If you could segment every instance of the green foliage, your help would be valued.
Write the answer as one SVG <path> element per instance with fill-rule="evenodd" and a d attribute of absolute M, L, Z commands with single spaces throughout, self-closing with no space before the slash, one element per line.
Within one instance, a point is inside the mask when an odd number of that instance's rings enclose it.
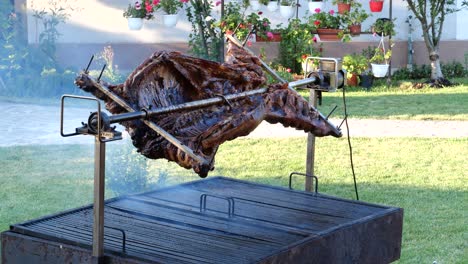
<path fill-rule="evenodd" d="M 368 63 L 366 57 L 363 55 L 354 53 L 349 55 L 345 55 L 343 58 L 343 64 L 342 62 L 343 68 L 347 71 L 348 77 L 349 78 L 350 78 L 352 74 L 360 75 L 362 73 L 366 70 L 368 69 Z"/>
<path fill-rule="evenodd" d="M 225 7 L 225 13 L 223 19 L 219 21 L 216 25 L 224 33 L 230 33 L 228 32 L 234 33 L 237 38 L 242 41 L 247 38 L 248 35 L 252 28 L 252 26 L 247 19 L 246 13 L 247 6 L 237 4 L 233 2 L 229 2 Z"/>
<path fill-rule="evenodd" d="M 104 47 L 103 51 L 96 56 L 98 64 L 102 65 L 106 64 L 106 67 L 102 75 L 102 78 L 108 82 L 115 84 L 121 83 L 125 81 L 125 76 L 124 76 L 119 72 L 118 65 L 114 65 L 114 52 L 111 46 L 109 45 Z"/>
<path fill-rule="evenodd" d="M 372 32 L 374 32 L 380 35 L 387 36 L 391 35 L 395 35 L 394 24 L 394 22 L 395 18 L 393 21 L 387 18 L 380 18 L 376 20 L 372 26 Z"/>
<path fill-rule="evenodd" d="M 314 38 L 309 23 L 304 23 L 299 19 L 291 19 L 287 27 L 281 30 L 282 40 L 279 45 L 279 55 L 277 63 L 282 65 L 286 68 L 290 68 L 293 73 L 301 74 L 302 68 L 301 64 L 307 56 L 320 56 L 322 51 L 321 46 L 314 45 Z"/>
<path fill-rule="evenodd" d="M 291 69 L 285 67 L 281 65 L 273 63 L 271 63 L 270 66 L 271 68 L 275 70 L 275 71 L 280 77 L 288 82 L 290 82 L 294 80 L 294 78 L 291 72 Z M 278 83 L 278 81 L 269 74 L 266 75 L 267 79 L 267 85 L 274 84 Z"/>
<path fill-rule="evenodd" d="M 430 76 L 431 72 L 431 65 L 413 65 L 411 70 L 407 68 L 401 68 L 394 72 L 392 76 L 393 80 L 419 80 L 426 79 Z M 441 63 L 441 69 L 443 73 L 446 78 L 455 78 L 468 77 L 468 72 L 463 66 L 460 62 L 453 61 L 448 63 Z"/>
<path fill-rule="evenodd" d="M 382 47 L 378 47 L 374 49 L 374 54 L 371 58 L 370 61 L 371 63 L 382 64 L 388 64 L 389 61 L 392 55 L 392 51 L 389 49 L 386 50 Z"/>
<path fill-rule="evenodd" d="M 319 28 L 339 29 L 343 29 L 345 24 L 344 21 L 344 17 L 336 13 L 332 10 L 331 10 L 327 12 L 320 10 L 320 12 L 315 12 L 310 16 L 308 18 L 308 22 L 310 25 L 311 29 L 315 31 Z"/>
<path fill-rule="evenodd" d="M 343 15 L 344 22 L 349 26 L 356 25 L 361 25 L 370 15 L 362 8 L 362 4 L 358 2 L 353 2 L 351 9 L 351 11 Z"/>
<path fill-rule="evenodd" d="M 128 18 L 136 18 L 149 19 L 153 18 L 153 16 L 152 12 L 147 12 L 147 11 L 138 1 L 134 4 L 129 4 L 126 10 L 124 11 L 123 16 L 123 17 Z"/>
<path fill-rule="evenodd" d="M 157 3 L 156 7 L 157 9 L 161 9 L 163 10 L 165 14 L 175 14 L 183 7 L 183 3 L 185 3 L 189 1 L 187 0 L 160 0 L 158 5 Z"/>
<path fill-rule="evenodd" d="M 220 33 L 215 31 L 215 26 L 213 25 L 214 19 L 210 16 L 212 8 L 210 2 L 202 0 L 190 0 L 191 5 L 188 5 L 186 9 L 186 14 L 188 19 L 192 26 L 191 32 L 189 35 L 189 45 L 191 54 L 197 57 L 222 62 L 224 59 L 224 55 L 220 52 L 224 42 Z"/>

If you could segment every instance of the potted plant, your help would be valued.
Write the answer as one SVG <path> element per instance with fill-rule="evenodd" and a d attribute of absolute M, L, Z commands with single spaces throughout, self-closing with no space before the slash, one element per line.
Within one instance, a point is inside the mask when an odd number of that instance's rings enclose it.
<path fill-rule="evenodd" d="M 287 18 L 287 19 L 291 18 L 294 14 L 295 9 L 296 5 L 296 1 L 294 0 L 281 0 L 280 5 L 280 13 L 283 18 Z"/>
<path fill-rule="evenodd" d="M 367 68 L 368 70 L 368 63 L 366 57 L 360 54 L 353 53 L 353 54 L 348 55 L 344 55 L 342 64 L 344 69 L 347 71 L 347 82 L 349 86 L 357 86 L 359 82 L 359 78 L 358 76 L 362 74 Z"/>
<path fill-rule="evenodd" d="M 372 32 L 378 35 L 379 36 L 384 36 L 395 35 L 394 26 L 394 25 L 393 21 L 387 18 L 378 18 L 374 23 L 371 28 Z"/>
<path fill-rule="evenodd" d="M 244 16 L 245 8 L 239 5 L 232 2 L 229 2 L 225 7 L 225 13 L 223 19 L 216 23 L 214 23 L 215 26 L 221 29 L 222 32 L 226 34 L 234 34 L 237 38 L 241 40 L 245 39 L 250 31 L 248 24 L 245 20 Z"/>
<path fill-rule="evenodd" d="M 309 23 L 303 22 L 299 19 L 293 18 L 288 23 L 287 27 L 281 29 L 282 40 L 279 44 L 279 50 L 278 63 L 289 69 L 294 73 L 300 74 L 302 70 L 302 62 L 309 56 L 321 56 L 322 48 L 320 44 L 316 44 L 316 38 L 313 34 Z"/>
<path fill-rule="evenodd" d="M 340 14 L 344 14 L 350 11 L 351 7 L 351 2 L 352 4 L 353 0 L 333 0 L 332 3 L 337 5 L 338 9 L 338 13 Z"/>
<path fill-rule="evenodd" d="M 330 10 L 329 12 L 324 12 L 320 9 L 316 9 L 314 14 L 308 18 L 309 23 L 312 29 L 318 34 L 321 41 L 335 41 L 343 39 L 343 29 L 342 31 L 343 23 L 343 18 L 335 14 L 334 10 Z"/>
<path fill-rule="evenodd" d="M 271 32 L 271 26 L 270 28 L 271 23 L 268 18 L 264 17 L 262 19 L 261 15 L 264 13 L 260 11 L 261 12 L 253 13 L 249 14 L 244 20 L 244 24 L 245 22 L 247 24 L 247 28 L 252 29 L 253 29 L 256 37 L 256 41 L 260 42 L 265 41 L 280 41 L 281 35 L 280 33 L 275 33 Z"/>
<path fill-rule="evenodd" d="M 370 0 L 369 3 L 370 11 L 373 12 L 381 12 L 383 8 L 383 0 Z"/>
<path fill-rule="evenodd" d="M 311 12 L 311 13 L 315 11 L 315 9 L 320 8 L 318 9 L 323 9 L 323 1 L 321 0 L 309 0 L 308 3 L 309 12 Z"/>
<path fill-rule="evenodd" d="M 177 24 L 178 16 L 177 14 L 179 10 L 183 7 L 183 4 L 188 2 L 190 0 L 153 0 L 156 9 L 161 10 L 162 10 L 164 14 L 163 17 L 163 24 L 167 27 L 173 27 Z"/>
<path fill-rule="evenodd" d="M 389 62 L 391 58 L 392 54 L 392 53 L 391 49 L 385 49 L 385 46 L 383 41 L 382 40 L 377 48 L 375 48 L 373 57 L 370 60 L 372 68 L 372 71 L 375 77 L 384 77 L 387 75 L 389 68 Z M 390 40 L 390 46 L 393 46 Z"/>
<path fill-rule="evenodd" d="M 143 7 L 141 3 L 137 0 L 133 5 L 129 4 L 127 8 L 123 13 L 123 17 L 127 18 L 128 26 L 130 30 L 139 30 L 142 28 L 143 24 L 143 19 L 147 19 L 148 20 L 153 18 L 153 10 L 154 12 L 153 5 L 149 1 L 145 1 L 145 7 Z"/>
<path fill-rule="evenodd" d="M 376 47 L 374 46 L 368 46 L 367 48 L 363 49 L 361 53 L 367 61 L 367 68 L 361 73 L 359 77 L 360 81 L 359 85 L 368 89 L 368 91 L 373 84 L 373 81 L 374 77 L 371 70 L 369 61 L 374 55 Z"/>
<path fill-rule="evenodd" d="M 348 26 L 348 29 L 352 37 L 353 36 L 359 36 L 361 32 L 361 25 L 369 16 L 369 14 L 362 9 L 362 4 L 355 2 L 353 5 L 353 10 L 348 13 L 344 14 L 344 18 Z"/>

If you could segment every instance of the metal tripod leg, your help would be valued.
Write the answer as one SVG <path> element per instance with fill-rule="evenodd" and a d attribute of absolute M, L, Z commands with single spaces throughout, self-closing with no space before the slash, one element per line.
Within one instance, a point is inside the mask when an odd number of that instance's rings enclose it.
<path fill-rule="evenodd" d="M 100 141 L 99 136 L 95 136 L 95 155 L 94 182 L 94 186 L 93 223 L 93 242 L 92 255 L 94 263 L 103 263 L 104 259 L 104 249 L 103 245 L 104 239 L 104 203 L 105 181 L 105 151 L 106 143 Z"/>
<path fill-rule="evenodd" d="M 315 149 L 315 135 L 311 133 L 308 133 L 307 149 L 306 168 L 306 174 L 309 175 L 315 175 L 314 172 Z M 312 89 L 311 88 L 309 98 L 309 102 L 315 109 L 317 108 L 318 92 Z M 311 192 L 313 189 L 313 178 L 310 177 L 306 177 L 305 182 L 305 191 Z"/>

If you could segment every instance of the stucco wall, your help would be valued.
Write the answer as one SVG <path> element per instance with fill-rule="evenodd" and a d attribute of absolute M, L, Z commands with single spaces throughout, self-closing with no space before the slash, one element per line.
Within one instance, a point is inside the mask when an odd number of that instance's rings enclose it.
<path fill-rule="evenodd" d="M 161 43 L 186 42 L 192 26 L 187 20 L 184 10 L 179 11 L 179 22 L 175 28 L 165 28 L 161 23 L 162 17 L 158 14 L 154 20 L 146 21 L 144 27 L 141 31 L 131 31 L 127 29 L 126 20 L 122 14 L 127 5 L 135 0 L 80 0 L 75 2 L 80 9 L 69 13 L 70 17 L 66 24 L 58 27 L 62 35 L 58 41 L 62 43 L 106 43 L 110 42 L 119 43 Z M 443 39 L 468 39 L 468 31 L 463 29 L 462 25 L 468 25 L 468 10 L 448 16 L 444 28 Z M 394 0 L 392 12 L 397 24 L 397 35 L 393 37 L 398 40 L 406 40 L 408 35 L 408 26 L 405 20 L 410 13 L 407 8 L 405 0 Z M 40 22 L 29 11 L 28 22 L 28 38 L 30 43 L 37 42 L 41 26 Z M 389 1 L 385 1 L 383 11 L 379 13 L 372 13 L 372 17 L 363 24 L 363 29 L 368 30 L 375 19 L 381 17 L 389 17 Z M 262 7 L 265 17 L 269 18 L 273 25 L 286 24 L 287 20 L 280 17 L 279 11 L 271 12 Z M 47 8 L 48 1 L 42 0 L 23 0 L 27 2 L 28 10 L 35 9 Z M 299 17 L 303 17 L 309 8 L 306 0 L 300 0 Z M 414 21 L 415 29 L 413 36 L 416 40 L 421 39 L 421 30 L 418 22 Z M 373 41 L 372 36 L 364 35 L 353 39 L 357 41 Z M 335 5 L 331 5 L 331 0 L 325 3 L 325 10 L 336 9 Z M 363 8 L 370 13 L 368 1 L 358 0 L 363 4 Z M 214 7 L 214 17 L 219 17 L 219 7 Z"/>
<path fill-rule="evenodd" d="M 130 31 L 122 14 L 127 5 L 135 0 L 77 0 L 80 10 L 72 12 L 69 21 L 58 28 L 62 34 L 59 40 L 58 51 L 58 57 L 65 65 L 84 66 L 91 55 L 100 52 L 105 45 L 111 44 L 115 51 L 117 64 L 123 69 L 131 69 L 157 49 L 170 49 L 185 52 L 189 49 L 187 43 L 191 27 L 183 10 L 179 14 L 180 20 L 175 28 L 165 28 L 161 23 L 161 16 L 157 15 L 155 20 L 145 21 L 144 28 L 140 31 Z M 457 60 L 463 62 L 465 53 L 468 53 L 468 31 L 466 27 L 468 23 L 468 11 L 462 11 L 447 17 L 442 36 L 441 57 L 443 61 Z M 406 1 L 400 0 L 393 0 L 393 16 L 396 20 L 396 26 L 397 35 L 393 37 L 396 42 L 392 60 L 394 66 L 398 67 L 405 66 L 407 62 L 407 43 L 409 28 L 405 21 L 410 13 L 406 5 Z M 367 33 L 353 39 L 351 43 L 328 42 L 323 44 L 326 56 L 340 57 L 347 53 L 358 52 L 370 45 L 378 45 L 379 38 Z M 36 43 L 41 26 L 35 18 L 31 16 L 31 7 L 37 8 L 46 7 L 48 1 L 42 0 L 18 0 L 26 2 L 29 11 L 28 22 L 28 38 L 30 43 Z M 419 64 L 428 63 L 427 51 L 422 40 L 422 32 L 418 21 L 414 19 L 413 24 L 415 30 L 412 34 L 414 42 L 414 63 Z M 363 30 L 368 30 L 375 19 L 381 17 L 388 17 L 390 1 L 386 0 L 382 13 L 372 13 L 372 17 L 363 24 Z M 273 25 L 288 22 L 279 15 L 279 11 L 271 12 L 262 7 L 263 14 L 270 19 Z M 262 45 L 266 45 L 271 59 L 277 55 L 277 43 L 265 44 L 254 44 L 254 49 L 258 49 Z M 301 0 L 300 17 L 304 16 L 308 8 L 306 0 Z M 325 3 L 325 10 L 336 9 L 331 0 Z M 370 14 L 368 1 L 359 0 Z M 214 17 L 219 17 L 219 7 L 214 7 Z M 459 6 L 462 0 L 458 0 Z"/>

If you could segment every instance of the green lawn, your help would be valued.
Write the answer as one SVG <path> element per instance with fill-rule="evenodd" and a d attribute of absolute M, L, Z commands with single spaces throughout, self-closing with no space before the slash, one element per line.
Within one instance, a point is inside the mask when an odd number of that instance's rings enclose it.
<path fill-rule="evenodd" d="M 468 192 L 466 163 L 468 155 L 468 139 L 375 138 L 354 138 L 353 142 L 355 163 L 360 197 L 363 201 L 395 206 L 404 208 L 404 230 L 402 256 L 399 263 L 465 263 L 468 258 Z M 8 225 L 88 203 L 92 201 L 92 146 L 62 145 L 0 148 L 0 182 L 2 189 L 0 196 L 0 230 L 6 230 Z M 304 171 L 305 155 L 305 139 L 266 140 L 240 139 L 222 145 L 217 156 L 216 168 L 210 176 L 221 175 L 280 186 L 287 186 L 288 174 L 293 171 Z M 322 138 L 317 141 L 316 173 L 320 180 L 319 192 L 353 200 L 354 193 L 348 157 L 347 139 Z M 196 175 L 164 160 L 152 161 L 148 162 L 152 182 L 160 181 L 160 186 L 198 179 Z M 125 144 L 109 143 L 108 148 L 109 156 L 108 163 L 112 163 L 116 149 L 125 148 Z M 294 185 L 296 189 L 302 188 L 299 178 Z"/>
<path fill-rule="evenodd" d="M 400 89 L 396 87 L 388 89 L 383 86 L 376 87 L 369 91 L 366 91 L 360 88 L 349 88 L 346 95 L 347 101 L 348 113 L 351 118 L 366 119 L 393 119 L 416 120 L 468 120 L 468 85 L 462 85 L 443 89 L 429 88 L 419 90 L 409 89 Z M 340 89 L 336 93 L 323 93 L 323 104 L 317 108 L 325 114 L 329 113 L 336 104 L 338 107 L 332 117 L 342 117 L 343 110 L 342 93 Z M 300 94 L 307 95 L 307 91 Z"/>

